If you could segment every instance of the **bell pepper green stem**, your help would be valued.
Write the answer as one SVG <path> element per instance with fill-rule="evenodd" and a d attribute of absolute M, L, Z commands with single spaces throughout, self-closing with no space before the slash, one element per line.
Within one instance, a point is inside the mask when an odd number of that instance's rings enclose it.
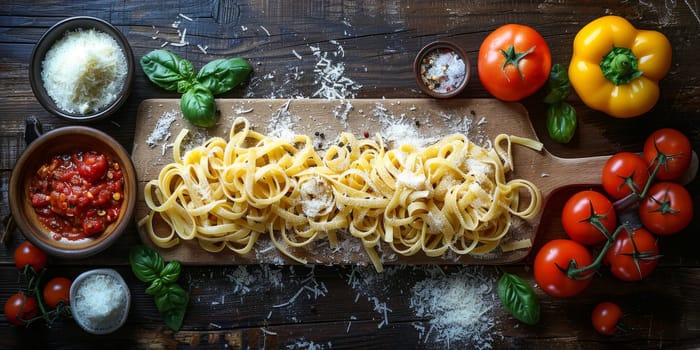
<path fill-rule="evenodd" d="M 643 72 L 638 69 L 638 60 L 630 48 L 613 47 L 603 59 L 600 64 L 600 67 L 604 76 L 610 81 L 616 85 L 622 85 L 630 83 L 633 80 L 643 75 Z"/>

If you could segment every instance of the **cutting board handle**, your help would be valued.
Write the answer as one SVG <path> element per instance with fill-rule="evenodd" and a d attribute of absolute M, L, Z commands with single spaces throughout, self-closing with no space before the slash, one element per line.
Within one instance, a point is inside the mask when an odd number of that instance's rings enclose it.
<path fill-rule="evenodd" d="M 601 186 L 602 170 L 604 165 L 611 156 L 602 156 L 579 158 L 563 158 L 555 156 L 544 149 L 545 154 L 539 166 L 542 170 L 541 177 L 544 177 L 538 183 L 543 196 L 546 200 L 555 192 L 560 189 L 572 186 Z"/>

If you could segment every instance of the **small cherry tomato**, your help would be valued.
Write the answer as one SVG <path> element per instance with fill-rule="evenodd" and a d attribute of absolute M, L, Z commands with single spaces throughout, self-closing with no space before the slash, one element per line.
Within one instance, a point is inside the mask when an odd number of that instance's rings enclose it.
<path fill-rule="evenodd" d="M 52 308 L 56 308 L 59 303 L 62 302 L 66 305 L 70 305 L 70 300 L 69 296 L 70 288 L 72 283 L 70 279 L 63 277 L 57 277 L 48 281 L 44 287 L 43 292 L 43 300 L 48 307 Z"/>
<path fill-rule="evenodd" d="M 513 24 L 507 24 L 498 28 L 486 37 L 480 47 L 478 59 L 478 74 L 483 86 L 496 98 L 507 101 L 516 101 L 531 95 L 543 86 L 548 80 L 551 68 L 551 53 L 549 47 L 543 37 L 534 29 L 525 25 Z"/>
<path fill-rule="evenodd" d="M 687 190 L 682 186 L 676 183 L 670 182 L 662 182 L 652 185 L 647 194 L 639 206 L 639 214 L 642 224 L 650 231 L 656 234 L 663 235 L 668 235 L 676 233 L 682 230 L 689 225 L 692 220 L 693 214 L 693 202 L 691 197 Z"/>
<path fill-rule="evenodd" d="M 8 321 L 12 324 L 20 326 L 24 325 L 26 321 L 35 317 L 38 316 L 39 312 L 37 301 L 35 297 L 27 296 L 23 293 L 15 293 L 6 302 L 4 306 L 4 313 Z"/>
<path fill-rule="evenodd" d="M 649 164 L 651 172 L 659 162 L 661 164 L 655 178 L 662 180 L 672 180 L 677 179 L 684 175 L 688 169 L 692 156 L 692 149 L 689 139 L 682 132 L 669 128 L 664 128 L 656 131 L 649 136 L 646 140 L 643 149 L 644 160 Z"/>
<path fill-rule="evenodd" d="M 18 246 L 14 253 L 14 259 L 16 266 L 19 270 L 24 270 L 27 265 L 31 266 L 35 272 L 42 270 L 46 265 L 48 259 L 46 254 L 41 250 L 28 241 L 25 241 Z"/>
<path fill-rule="evenodd" d="M 602 177 L 602 185 L 608 195 L 615 199 L 620 199 L 630 194 L 634 191 L 634 193 L 641 194 L 649 178 L 648 165 L 641 156 L 630 152 L 621 152 L 612 156 L 606 163 L 603 168 Z"/>
<path fill-rule="evenodd" d="M 626 281 L 638 281 L 644 278 L 653 272 L 658 263 L 659 251 L 656 238 L 644 228 L 640 228 L 629 233 L 626 230 L 619 233 L 615 241 L 605 255 L 605 262 L 609 264 L 611 273 L 619 279 Z"/>
<path fill-rule="evenodd" d="M 574 194 L 565 204 L 562 211 L 562 224 L 565 231 L 570 238 L 580 243 L 587 245 L 593 245 L 602 242 L 606 239 L 605 235 L 598 229 L 597 223 L 609 233 L 607 234 L 612 234 L 616 228 L 617 224 L 617 216 L 611 201 L 601 193 L 590 190 L 585 190 Z"/>
<path fill-rule="evenodd" d="M 610 302 L 600 302 L 594 309 L 591 316 L 592 324 L 595 330 L 601 334 L 606 335 L 613 335 L 617 332 L 617 328 L 623 312 L 617 304 Z"/>
<path fill-rule="evenodd" d="M 589 271 L 576 278 L 567 277 L 566 271 L 572 261 L 574 261 L 578 269 L 589 265 L 593 262 L 590 252 L 582 245 L 574 241 L 565 239 L 556 239 L 548 242 L 540 249 L 535 258 L 534 265 L 534 277 L 539 286 L 546 293 L 551 296 L 558 297 L 568 297 L 576 295 L 583 291 L 592 280 L 592 271 Z"/>

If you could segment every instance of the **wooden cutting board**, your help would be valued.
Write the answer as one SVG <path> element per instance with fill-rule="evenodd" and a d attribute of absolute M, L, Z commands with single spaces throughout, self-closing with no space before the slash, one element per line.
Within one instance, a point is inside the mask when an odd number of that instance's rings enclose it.
<path fill-rule="evenodd" d="M 185 121 L 179 112 L 179 99 L 154 99 L 143 101 L 139 107 L 132 157 L 139 179 L 139 191 L 135 219 L 140 219 L 149 212 L 142 195 L 145 182 L 157 178 L 162 167 L 172 161 L 172 148 L 168 147 L 182 128 L 190 129 L 192 145 L 199 145 L 211 136 L 221 136 L 227 139 L 233 120 L 237 117 L 244 117 L 250 120 L 256 131 L 268 133 L 271 120 L 278 118 L 282 107 L 288 111 L 294 123 L 293 131 L 311 136 L 321 149 L 333 142 L 342 130 L 352 132 L 359 137 L 387 131 L 392 122 L 412 125 L 414 131 L 426 138 L 443 136 L 457 132 L 466 133 L 473 142 L 482 145 L 501 133 L 537 139 L 526 109 L 519 103 L 506 103 L 492 99 L 355 99 L 346 101 L 310 99 L 286 100 L 252 99 L 217 99 L 217 108 L 221 113 L 216 126 L 208 129 L 197 128 Z M 608 157 L 565 159 L 556 157 L 544 150 L 538 152 L 524 147 L 513 145 L 514 172 L 509 173 L 508 178 L 521 178 L 534 182 L 542 192 L 545 202 L 556 189 L 572 185 L 592 185 L 600 183 L 600 170 Z M 279 264 L 295 263 L 275 250 L 267 236 L 262 235 L 254 250 L 243 256 L 227 250 L 219 253 L 209 253 L 200 248 L 196 242 L 188 241 L 169 249 L 157 248 L 166 260 L 176 259 L 186 264 L 204 264 L 213 265 L 266 263 Z M 420 254 L 409 257 L 395 256 L 387 248 L 382 257 L 384 264 L 400 263 L 419 264 L 437 263 L 482 264 L 504 264 L 519 261 L 528 255 L 529 249 L 502 252 L 498 249 L 484 256 L 461 256 L 449 255 L 433 259 Z M 306 258 L 309 263 L 332 264 L 369 264 L 368 257 L 357 240 L 357 244 L 345 244 L 341 250 L 332 250 L 326 245 L 320 244 L 309 250 L 297 254 Z M 541 214 L 528 223 L 517 219 L 505 240 L 535 239 Z M 156 248 L 145 233 L 139 227 L 139 234 L 145 244 Z M 155 137 L 166 132 L 170 135 L 166 140 Z M 172 120 L 164 127 L 156 127 L 157 123 Z"/>

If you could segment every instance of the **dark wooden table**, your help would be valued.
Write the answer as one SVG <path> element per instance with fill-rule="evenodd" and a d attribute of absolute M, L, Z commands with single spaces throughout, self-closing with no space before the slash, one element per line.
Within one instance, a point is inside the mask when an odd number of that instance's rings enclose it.
<path fill-rule="evenodd" d="M 545 146 L 558 156 L 575 157 L 611 154 L 620 150 L 639 151 L 645 137 L 658 127 L 676 127 L 690 136 L 695 151 L 700 150 L 700 65 L 696 64 L 700 45 L 700 8 L 697 1 L 545 1 L 541 2 L 363 1 L 121 1 L 4 1 L 0 9 L 0 216 L 9 215 L 8 184 L 14 163 L 25 147 L 22 135 L 26 116 L 36 116 L 47 130 L 71 124 L 48 114 L 35 99 L 28 80 L 28 63 L 34 45 L 51 24 L 69 16 L 90 15 L 110 21 L 128 37 L 137 59 L 166 42 L 179 41 L 174 22 L 186 33 L 187 47 L 166 47 L 192 61 L 198 68 L 213 58 L 241 56 L 253 63 L 255 72 L 247 86 L 222 96 L 264 98 L 311 97 L 318 87 L 314 79 L 311 46 L 332 54 L 342 48 L 345 55 L 334 59 L 344 64 L 345 74 L 362 87 L 354 92 L 356 98 L 426 97 L 419 93 L 410 68 L 415 55 L 422 46 L 436 39 L 449 39 L 463 46 L 474 64 L 480 43 L 488 33 L 504 23 L 515 22 L 534 26 L 550 44 L 554 61 L 569 65 L 574 35 L 584 24 L 600 16 L 612 14 L 626 17 L 637 27 L 663 31 L 673 44 L 673 63 L 669 74 L 661 83 L 661 100 L 647 115 L 631 120 L 614 119 L 586 108 L 575 95 L 569 99 L 579 112 L 579 130 L 570 145 L 553 144 L 546 135 L 542 92 L 523 101 Z M 223 349 L 296 348 L 336 349 L 345 348 L 443 349 L 449 346 L 428 332 L 432 318 L 418 315 L 411 302 L 413 288 L 438 269 L 448 274 L 470 272 L 493 279 L 498 273 L 494 267 L 390 267 L 385 275 L 351 266 L 184 266 L 181 282 L 192 294 L 183 328 L 178 332 L 169 331 L 160 320 L 151 298 L 144 293 L 145 284 L 135 279 L 127 264 L 128 248 L 140 241 L 134 227 L 114 246 L 92 258 L 76 261 L 50 259 L 48 275 L 72 277 L 95 267 L 115 267 L 129 283 L 134 302 L 126 326 L 109 336 L 86 335 L 72 320 L 63 320 L 48 328 L 38 324 L 27 329 L 10 326 L 4 317 L 0 318 L 0 348 L 219 348 Z M 622 348 L 687 349 L 700 347 L 700 219 L 695 218 L 689 228 L 676 235 L 659 239 L 663 257 L 656 271 L 643 282 L 622 283 L 603 269 L 585 292 L 571 299 L 555 299 L 536 289 L 542 305 L 542 321 L 534 327 L 513 320 L 496 300 L 487 316 L 494 324 L 487 332 L 492 348 L 581 349 Z M 114 136 L 128 149 L 132 148 L 138 103 L 148 98 L 177 98 L 149 84 L 138 68 L 131 97 L 116 117 L 90 125 Z M 624 309 L 626 332 L 612 337 L 598 335 L 590 325 L 590 312 L 602 300 L 614 300 Z M 18 275 L 12 261 L 12 251 L 25 238 L 16 230 L 8 244 L 0 247 L 0 299 L 2 303 L 19 288 Z M 559 217 L 559 207 L 578 187 L 557 192 L 547 204 L 534 249 L 551 239 L 564 236 Z M 534 284 L 530 259 L 505 268 Z M 461 97 L 470 98 L 490 97 L 475 77 Z M 696 208 L 700 208 L 700 180 L 688 184 Z M 452 339 L 451 348 L 475 348 L 475 343 Z M 252 285 L 239 276 L 249 274 Z M 196 46 L 208 47 L 205 55 Z M 494 290 L 487 297 L 497 298 Z"/>

